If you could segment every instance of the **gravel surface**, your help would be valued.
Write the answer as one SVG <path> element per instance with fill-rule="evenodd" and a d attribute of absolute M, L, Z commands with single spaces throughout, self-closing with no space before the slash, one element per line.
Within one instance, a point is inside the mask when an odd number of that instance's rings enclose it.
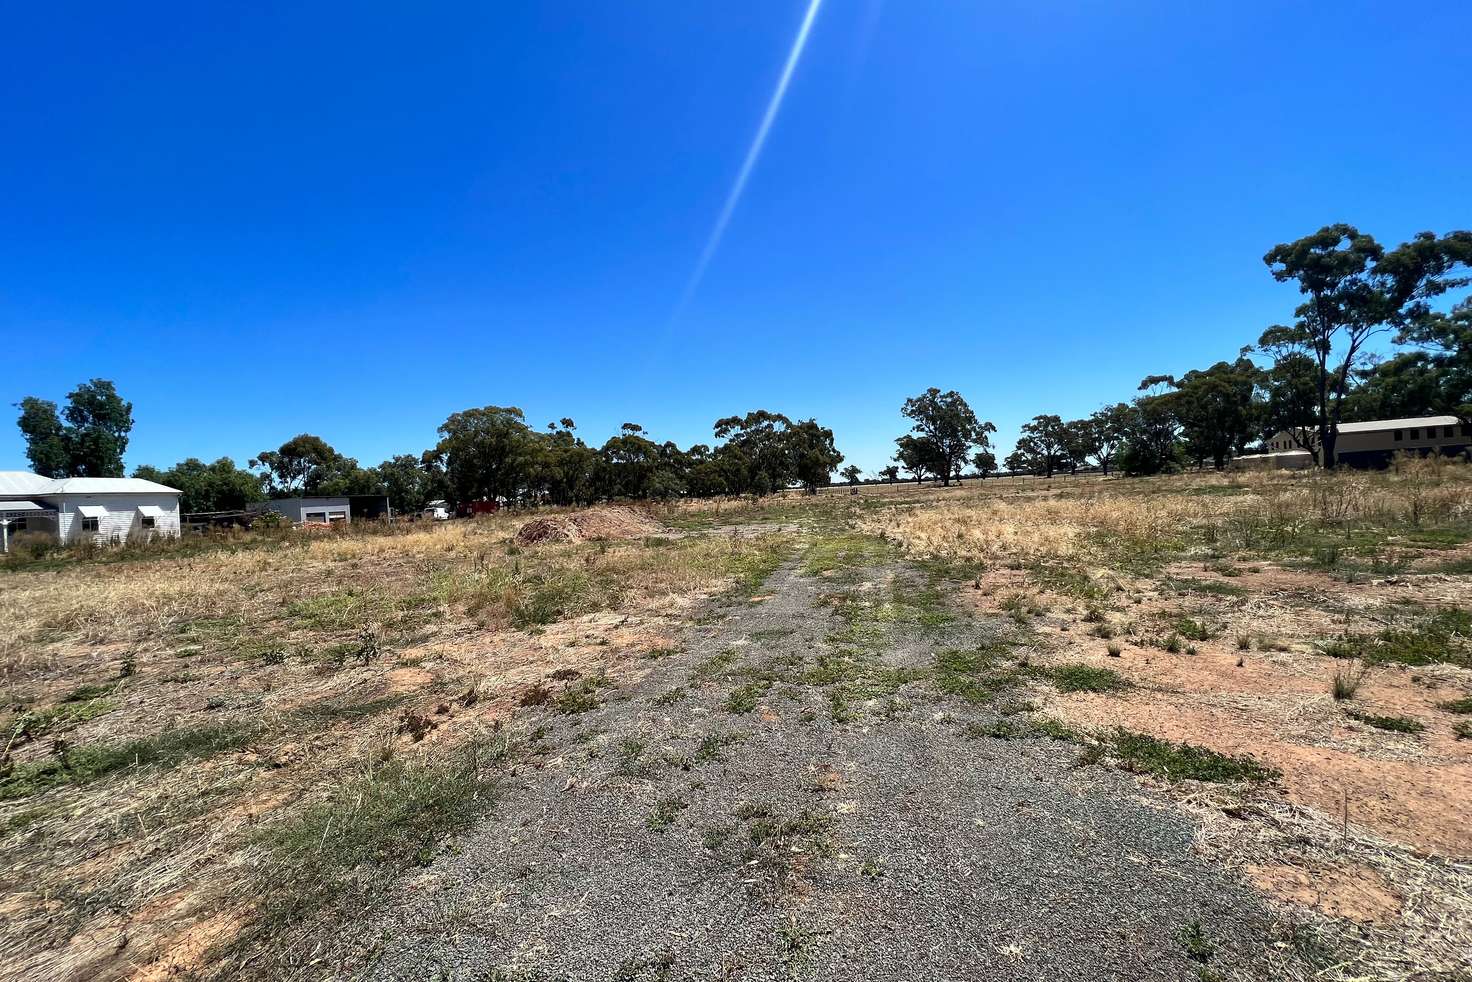
<path fill-rule="evenodd" d="M 397 889 L 381 911 L 340 938 L 333 960 L 340 974 L 375 979 L 854 979 L 1137 980 L 1294 978 L 1301 974 L 1287 946 L 1272 944 L 1273 918 L 1250 890 L 1193 852 L 1190 820 L 1125 775 L 1081 761 L 1078 745 L 1041 738 L 1004 740 L 975 735 L 1017 692 L 977 705 L 940 694 L 932 677 L 936 651 L 994 645 L 1008 630 L 1003 624 L 885 605 L 884 598 L 925 589 L 925 576 L 909 567 L 878 564 L 827 578 L 784 567 L 763 588 L 764 600 L 717 603 L 675 654 L 659 659 L 636 683 L 599 688 L 597 708 L 567 715 L 552 706 L 527 712 L 536 749 L 507 780 L 495 816 Z M 852 651 L 870 674 L 856 683 L 830 682 L 819 658 Z M 1190 951 L 1186 938 L 1193 922 L 1206 942 Z"/>

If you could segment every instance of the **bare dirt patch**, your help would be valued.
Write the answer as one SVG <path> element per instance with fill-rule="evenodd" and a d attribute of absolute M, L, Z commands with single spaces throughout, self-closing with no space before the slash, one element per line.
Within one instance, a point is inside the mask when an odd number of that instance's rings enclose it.
<path fill-rule="evenodd" d="M 1401 916 L 1403 899 L 1377 870 L 1354 862 L 1347 862 L 1337 866 L 1296 866 L 1285 864 L 1249 865 L 1246 870 L 1253 884 L 1262 890 L 1284 900 L 1314 909 L 1328 916 L 1364 923 L 1388 923 Z"/>

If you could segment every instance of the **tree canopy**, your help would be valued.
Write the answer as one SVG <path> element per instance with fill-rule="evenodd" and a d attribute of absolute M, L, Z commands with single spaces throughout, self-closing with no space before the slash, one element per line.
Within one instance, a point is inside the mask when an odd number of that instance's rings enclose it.
<path fill-rule="evenodd" d="M 21 410 L 18 423 L 27 447 L 27 456 L 35 473 L 45 477 L 120 477 L 124 475 L 124 456 L 133 424 L 132 405 L 120 397 L 113 382 L 103 379 L 93 379 L 80 385 L 68 395 L 66 407 L 58 414 L 57 403 L 32 396 L 25 397 L 17 405 Z"/>

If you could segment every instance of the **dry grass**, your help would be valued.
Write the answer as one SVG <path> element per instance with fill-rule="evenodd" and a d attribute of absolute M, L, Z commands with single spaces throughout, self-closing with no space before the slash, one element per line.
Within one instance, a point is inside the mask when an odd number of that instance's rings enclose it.
<path fill-rule="evenodd" d="M 459 746 L 501 738 L 527 687 L 573 665 L 587 677 L 638 671 L 696 600 L 724 589 L 750 590 L 792 550 L 787 536 L 712 536 L 518 546 L 511 539 L 526 516 L 499 515 L 384 534 L 318 535 L 0 570 L 0 687 L 15 715 L 0 782 L 0 870 L 7 887 L 0 927 L 0 977 L 75 979 L 125 975 L 140 964 L 185 974 L 205 967 L 259 921 L 261 895 L 240 896 L 235 867 L 253 867 L 269 881 L 271 862 L 301 866 L 302 851 L 261 847 L 257 829 L 320 820 L 335 799 L 383 785 L 419 787 L 440 813 L 459 813 L 458 780 L 432 783 Z M 407 818 L 391 808 L 391 793 L 381 809 L 354 808 L 351 833 L 367 855 L 392 857 Z M 421 822 L 413 861 L 431 847 Z M 399 762 L 372 768 L 365 784 L 363 761 Z"/>
<path fill-rule="evenodd" d="M 1472 467 L 1435 460 L 1407 462 L 1398 469 L 1384 474 L 1349 471 L 1332 474 L 1253 473 L 1110 481 L 1091 479 L 1052 483 L 996 482 L 977 484 L 931 508 L 892 507 L 871 513 L 861 524 L 868 531 L 895 540 L 914 554 L 972 561 L 1003 562 L 1055 560 L 1106 565 L 1191 551 L 1251 552 L 1314 547 L 1341 537 L 1347 550 L 1362 547 L 1368 534 L 1380 541 L 1406 535 L 1415 543 L 1417 533 L 1434 526 L 1472 530 Z"/>
<path fill-rule="evenodd" d="M 1361 723 L 1330 697 L 1327 646 L 1374 643 L 1376 653 L 1445 621 L 1448 647 L 1466 643 L 1463 610 L 1472 600 L 1472 477 L 1467 468 L 1413 461 L 1389 473 L 1196 475 L 1146 480 L 1011 479 L 942 490 L 905 484 L 831 493 L 653 506 L 651 513 L 688 535 L 520 547 L 512 540 L 524 517 L 503 514 L 388 533 L 302 536 L 0 570 L 0 693 L 15 710 L 6 772 L 0 775 L 1 976 L 70 980 L 122 974 L 150 962 L 160 974 L 196 972 L 260 919 L 257 900 L 231 888 L 235 868 L 302 863 L 339 802 L 352 802 L 354 848 L 378 855 L 372 839 L 404 830 L 401 788 L 467 822 L 493 798 L 494 774 L 477 764 L 474 803 L 454 797 L 456 749 L 516 737 L 515 715 L 536 701 L 599 700 L 598 687 L 646 670 L 702 596 L 730 588 L 752 592 L 806 528 L 874 548 L 854 530 L 880 535 L 909 554 L 967 569 L 965 596 L 988 614 L 1013 617 L 1029 634 L 1042 671 L 1070 671 L 1079 683 L 1040 697 L 1071 726 L 1116 725 L 1280 767 L 1283 783 L 1234 834 L 1263 837 L 1256 858 L 1285 855 L 1276 832 L 1314 824 L 1315 864 L 1333 860 L 1324 841 L 1342 791 L 1354 820 L 1347 841 L 1407 899 L 1401 933 L 1382 925 L 1374 936 L 1412 968 L 1446 967 L 1450 946 L 1469 935 L 1466 902 L 1443 895 L 1468 877 L 1463 860 L 1426 862 L 1403 846 L 1455 853 L 1466 831 L 1438 802 L 1472 774 L 1452 709 L 1472 691 L 1472 668 L 1436 657 L 1379 667 L 1354 696 L 1363 713 L 1423 722 L 1425 731 L 1390 732 Z M 337 896 L 357 852 L 311 873 L 323 896 Z M 1359 965 L 1373 978 L 1394 959 L 1367 948 Z M 1365 855 L 1372 829 L 1402 844 Z M 434 835 L 414 839 L 409 862 L 432 850 Z M 856 547 L 833 561 L 872 561 Z"/>

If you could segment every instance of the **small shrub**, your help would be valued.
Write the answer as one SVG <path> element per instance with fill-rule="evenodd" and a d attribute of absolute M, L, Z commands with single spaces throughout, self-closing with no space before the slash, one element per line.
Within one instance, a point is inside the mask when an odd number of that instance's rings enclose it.
<path fill-rule="evenodd" d="M 1458 721 L 1453 728 L 1453 732 L 1458 740 L 1468 739 L 1472 739 L 1472 721 Z"/>
<path fill-rule="evenodd" d="M 1182 617 L 1175 623 L 1175 633 L 1188 640 L 1202 642 L 1209 640 L 1215 636 L 1215 630 L 1208 625 L 1189 617 Z"/>
<path fill-rule="evenodd" d="M 1106 649 L 1108 656 L 1117 658 L 1122 656 L 1122 649 L 1119 644 L 1110 642 Z"/>
<path fill-rule="evenodd" d="M 1438 704 L 1438 708 L 1444 711 L 1452 713 L 1472 715 L 1472 696 L 1468 696 L 1457 700 L 1445 701 Z"/>

